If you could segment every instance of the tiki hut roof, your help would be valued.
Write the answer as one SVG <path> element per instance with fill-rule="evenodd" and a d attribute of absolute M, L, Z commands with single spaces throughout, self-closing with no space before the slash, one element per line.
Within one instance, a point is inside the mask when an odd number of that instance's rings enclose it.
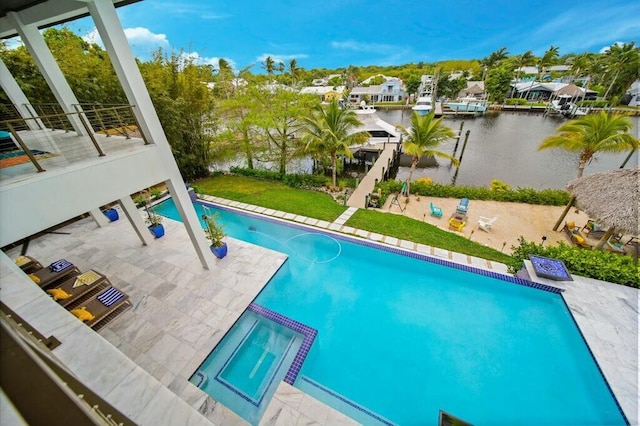
<path fill-rule="evenodd" d="M 585 97 L 585 90 L 572 83 L 563 87 L 555 92 L 556 95 L 569 95 L 573 97 Z"/>
<path fill-rule="evenodd" d="M 619 232 L 634 235 L 640 235 L 639 213 L 640 195 L 640 166 L 632 169 L 623 169 L 602 173 L 595 174 L 572 180 L 567 184 L 567 188 L 576 198 L 576 205 L 587 213 L 597 222 L 608 227 L 613 227 Z"/>

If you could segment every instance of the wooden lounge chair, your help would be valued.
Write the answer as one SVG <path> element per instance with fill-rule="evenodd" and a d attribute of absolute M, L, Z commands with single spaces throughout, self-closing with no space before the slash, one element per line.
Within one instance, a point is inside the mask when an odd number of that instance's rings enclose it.
<path fill-rule="evenodd" d="M 66 307 L 82 298 L 87 299 L 111 285 L 108 279 L 103 275 L 93 270 L 89 270 L 75 277 L 69 278 L 56 287 L 46 290 L 59 304 Z"/>
<path fill-rule="evenodd" d="M 131 303 L 128 299 L 127 295 L 116 288 L 111 286 L 94 296 L 86 300 L 70 311 L 75 316 L 84 323 L 92 328 L 97 329 L 101 328 L 108 321 L 131 307 Z"/>
<path fill-rule="evenodd" d="M 455 230 L 456 231 L 461 232 L 466 224 L 465 220 L 454 217 L 449 218 L 449 229 Z"/>
<path fill-rule="evenodd" d="M 443 213 L 442 209 L 440 207 L 434 206 L 432 202 L 430 202 L 430 204 L 431 216 L 435 217 L 440 218 L 442 217 Z"/>
<path fill-rule="evenodd" d="M 38 261 L 32 257 L 24 255 L 26 256 L 21 256 L 17 257 L 14 261 L 17 266 L 23 271 L 28 274 L 36 271 L 37 270 L 42 269 L 42 265 Z"/>
<path fill-rule="evenodd" d="M 492 230 L 492 226 L 497 220 L 497 216 L 492 218 L 488 218 L 486 217 L 480 216 L 478 222 L 478 227 L 486 232 L 490 232 L 491 228 Z"/>
<path fill-rule="evenodd" d="M 466 198 L 462 198 L 459 203 L 456 210 L 458 213 L 465 214 L 468 212 L 469 204 L 469 199 L 465 197 Z"/>
<path fill-rule="evenodd" d="M 566 233 L 572 243 L 579 247 L 591 249 L 592 247 L 587 241 L 585 237 L 581 232 L 580 229 L 575 226 L 575 222 L 571 221 L 572 222 L 565 222 L 563 229 Z"/>
<path fill-rule="evenodd" d="M 46 267 L 44 267 L 29 274 L 28 275 L 32 280 L 42 288 L 45 289 L 56 286 L 65 280 L 80 274 L 80 270 L 76 267 L 69 263 L 69 266 L 59 270 L 55 267 L 62 261 L 57 261 Z"/>

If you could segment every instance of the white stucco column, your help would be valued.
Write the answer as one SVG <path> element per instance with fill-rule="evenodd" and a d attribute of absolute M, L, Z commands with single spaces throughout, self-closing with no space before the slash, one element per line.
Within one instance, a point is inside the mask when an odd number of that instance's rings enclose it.
<path fill-rule="evenodd" d="M 102 211 L 98 208 L 92 210 L 88 212 L 93 219 L 99 227 L 104 227 L 110 223 L 109 219 L 108 219 Z"/>
<path fill-rule="evenodd" d="M 39 130 L 39 123 L 44 129 L 44 125 L 31 118 L 31 115 L 26 106 L 29 102 L 26 96 L 0 57 L 0 85 L 18 111 L 21 117 L 25 119 L 28 126 L 31 130 Z"/>
<path fill-rule="evenodd" d="M 112 64 L 130 104 L 134 105 L 134 111 L 142 130 L 146 135 L 150 142 L 156 144 L 161 154 L 163 167 L 167 172 L 168 176 L 167 185 L 173 197 L 177 208 L 181 215 L 185 227 L 203 267 L 209 269 L 214 263 L 214 258 L 210 251 L 204 234 L 185 187 L 184 183 L 157 115 L 127 40 L 113 4 L 111 0 L 86 0 L 87 6 L 102 40 L 108 53 Z"/>
<path fill-rule="evenodd" d="M 48 85 L 51 89 L 61 107 L 65 113 L 72 113 L 76 112 L 72 105 L 79 103 L 45 42 L 36 25 L 25 25 L 22 20 L 18 12 L 8 12 L 7 17 L 15 26 L 22 40 Z M 77 115 L 69 115 L 68 118 L 76 133 L 86 136 L 87 133 Z"/>
<path fill-rule="evenodd" d="M 153 237 L 147 228 L 143 219 L 130 196 L 126 196 L 118 200 L 119 203 L 125 215 L 133 227 L 136 233 L 140 239 L 143 245 L 148 245 L 152 243 Z"/>

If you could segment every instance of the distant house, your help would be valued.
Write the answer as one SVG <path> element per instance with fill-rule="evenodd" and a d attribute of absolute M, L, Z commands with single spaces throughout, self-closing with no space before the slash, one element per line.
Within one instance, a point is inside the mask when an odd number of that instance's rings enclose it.
<path fill-rule="evenodd" d="M 363 86 L 358 86 L 353 88 L 350 94 L 349 100 L 352 102 L 357 103 L 367 98 L 372 102 L 396 102 L 401 101 L 406 98 L 407 95 L 402 86 L 402 81 L 396 78 L 391 78 L 381 85 Z"/>
<path fill-rule="evenodd" d="M 421 78 L 421 83 L 419 87 L 418 92 L 421 96 L 430 95 L 433 93 L 435 81 L 436 81 L 434 76 L 432 75 L 422 75 Z"/>
<path fill-rule="evenodd" d="M 520 82 L 512 85 L 513 97 L 525 98 L 531 100 L 537 100 L 548 101 L 552 96 L 565 95 L 569 95 L 578 99 L 590 100 L 597 98 L 597 92 L 592 90 L 586 90 L 576 85 L 562 82 Z"/>
<path fill-rule="evenodd" d="M 530 75 L 537 75 L 539 71 L 537 66 L 524 66 L 519 68 L 515 71 L 520 74 L 519 75 L 523 76 Z"/>
<path fill-rule="evenodd" d="M 342 75 L 340 74 L 330 74 L 329 76 L 318 79 L 313 79 L 312 81 L 312 85 L 315 86 L 327 86 L 332 79 L 337 77 L 338 78 L 342 79 Z"/>
<path fill-rule="evenodd" d="M 569 65 L 556 65 L 548 67 L 546 69 L 547 72 L 551 72 L 562 73 L 567 72 L 571 70 L 571 66 Z"/>
<path fill-rule="evenodd" d="M 630 87 L 625 94 L 624 99 L 629 98 L 628 106 L 640 106 L 640 80 L 636 80 Z"/>
<path fill-rule="evenodd" d="M 343 91 L 344 93 L 345 87 L 343 86 L 309 86 L 301 89 L 300 94 L 312 94 L 318 96 L 322 102 L 330 102 L 333 100 L 338 100 L 342 99 Z"/>

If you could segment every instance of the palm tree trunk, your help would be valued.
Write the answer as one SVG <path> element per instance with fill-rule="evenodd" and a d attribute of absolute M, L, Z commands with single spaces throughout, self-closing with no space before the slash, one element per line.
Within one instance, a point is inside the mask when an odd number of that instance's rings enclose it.
<path fill-rule="evenodd" d="M 413 174 L 416 168 L 419 161 L 419 157 L 418 156 L 414 156 L 411 166 L 409 175 L 406 182 L 407 182 L 407 197 L 410 193 L 410 186 L 412 179 Z"/>
<path fill-rule="evenodd" d="M 620 69 L 618 69 L 608 88 L 603 97 L 606 99 L 609 93 L 618 77 L 620 73 Z"/>
<path fill-rule="evenodd" d="M 247 159 L 247 168 L 251 170 L 255 169 L 254 168 L 252 154 L 251 145 L 249 139 L 248 131 L 244 130 L 243 135 L 244 139 L 243 141 L 245 148 L 245 152 Z"/>
<path fill-rule="evenodd" d="M 335 188 L 337 185 L 337 157 L 336 153 L 331 155 L 332 167 L 332 186 Z"/>

